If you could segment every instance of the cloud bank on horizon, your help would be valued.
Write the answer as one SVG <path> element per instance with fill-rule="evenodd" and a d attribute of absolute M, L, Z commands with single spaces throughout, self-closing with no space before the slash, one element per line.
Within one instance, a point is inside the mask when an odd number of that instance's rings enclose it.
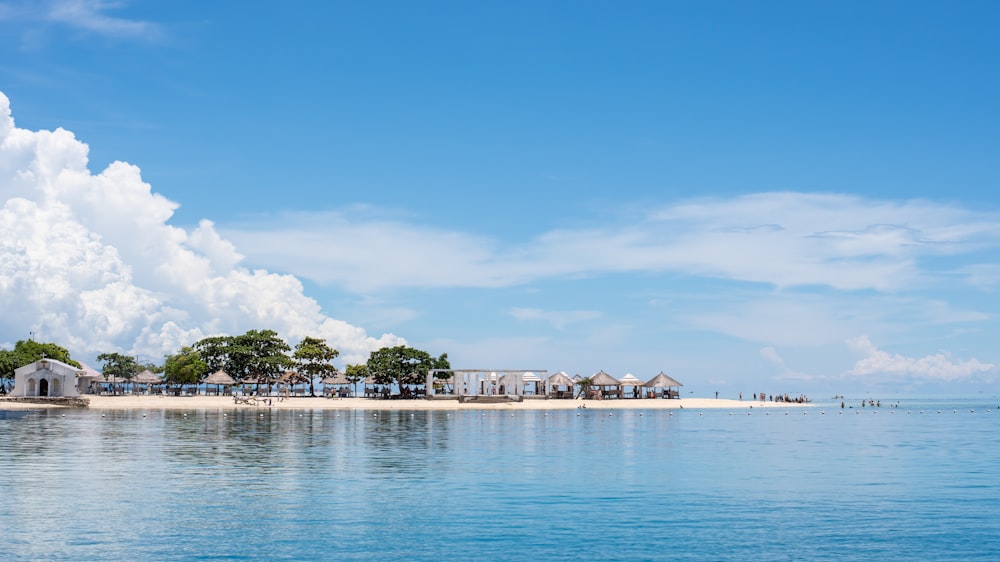
<path fill-rule="evenodd" d="M 364 362 L 373 349 L 406 342 L 393 334 L 371 337 L 361 328 L 325 315 L 316 301 L 304 294 L 302 284 L 295 276 L 242 267 L 242 257 L 232 243 L 222 238 L 211 221 L 204 220 L 191 231 L 168 224 L 177 204 L 152 191 L 136 166 L 116 161 L 96 175 L 88 169 L 88 147 L 67 130 L 33 131 L 16 128 L 8 98 L 0 91 L 0 192 L 3 196 L 0 227 L 0 344 L 9 345 L 33 332 L 45 341 L 56 341 L 76 353 L 90 355 L 119 350 L 155 359 L 209 335 L 241 333 L 250 329 L 272 329 L 294 342 L 306 336 L 322 337 L 341 352 L 344 362 Z"/>
<path fill-rule="evenodd" d="M 344 362 L 363 362 L 372 349 L 407 342 L 397 335 L 369 336 L 364 329 L 326 315 L 317 301 L 305 295 L 300 278 L 365 296 L 406 289 L 492 289 L 618 274 L 669 275 L 772 288 L 767 295 L 709 309 L 675 312 L 686 329 L 707 331 L 761 344 L 760 359 L 779 368 L 776 378 L 795 379 L 898 377 L 946 382 L 993 376 L 997 366 L 977 359 L 955 359 L 947 352 L 911 358 L 878 349 L 863 328 L 887 320 L 868 311 L 872 294 L 889 294 L 911 287 L 957 284 L 988 293 L 1000 285 L 1000 276 L 990 257 L 1000 243 L 1000 218 L 996 214 L 918 200 L 901 202 L 872 200 L 853 195 L 782 192 L 687 200 L 634 212 L 627 221 L 595 227 L 551 229 L 520 244 L 505 244 L 491 237 L 354 212 L 302 212 L 219 228 L 207 218 L 189 230 L 169 224 L 178 204 L 153 191 L 134 165 L 116 161 L 96 175 L 88 169 L 88 147 L 67 130 L 33 131 L 16 128 L 7 96 L 0 92 L 0 301 L 6 313 L 0 321 L 0 344 L 8 345 L 33 331 L 87 355 L 117 349 L 155 358 L 210 335 L 270 327 L 294 342 L 304 336 L 321 336 L 341 351 Z M 853 367 L 832 375 L 810 375 L 791 369 L 778 347 L 818 346 L 833 342 L 860 356 Z M 933 324 L 962 324 L 986 321 L 989 315 L 939 301 L 892 299 L 887 314 Z M 550 324 L 555 330 L 603 319 L 601 310 L 556 310 L 511 306 L 506 315 L 520 322 Z M 465 351 L 509 347 L 501 338 L 492 344 L 452 341 L 448 344 Z M 507 341 L 552 350 L 552 342 L 517 336 Z M 809 292 L 817 288 L 832 292 L 819 298 Z M 812 318 L 809 331 L 795 319 Z"/>

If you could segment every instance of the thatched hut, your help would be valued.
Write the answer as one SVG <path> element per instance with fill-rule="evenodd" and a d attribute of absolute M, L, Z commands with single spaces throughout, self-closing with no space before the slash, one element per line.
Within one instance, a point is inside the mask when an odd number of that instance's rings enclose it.
<path fill-rule="evenodd" d="M 591 377 L 590 391 L 591 397 L 600 399 L 607 398 L 619 398 L 621 395 L 621 382 L 602 370 Z"/>
<path fill-rule="evenodd" d="M 619 381 L 622 387 L 630 387 L 631 389 L 631 393 L 626 393 L 623 388 L 623 395 L 632 397 L 633 398 L 639 398 L 643 396 L 643 381 L 631 373 L 626 373 Z"/>
<path fill-rule="evenodd" d="M 669 398 L 679 398 L 679 387 L 684 385 L 678 381 L 667 375 L 661 371 L 660 373 L 645 383 L 643 387 L 653 389 L 656 397 Z"/>
<path fill-rule="evenodd" d="M 548 397 L 561 399 L 574 398 L 574 388 L 576 383 L 564 372 L 560 371 L 552 375 L 546 379 L 546 393 Z"/>
<path fill-rule="evenodd" d="M 285 387 L 283 394 L 287 396 L 292 395 L 302 395 L 306 394 L 310 381 L 309 377 L 296 371 L 292 370 L 277 378 L 277 383 Z M 299 387 L 299 385 L 305 385 L 305 387 Z"/>
<path fill-rule="evenodd" d="M 353 393 L 353 384 L 349 381 L 344 373 L 337 371 L 321 380 L 324 396 L 330 397 L 332 396 L 347 397 Z"/>
<path fill-rule="evenodd" d="M 236 380 L 223 370 L 221 369 L 211 374 L 204 380 L 206 387 L 206 394 L 208 394 L 208 386 L 213 384 L 216 388 L 218 396 L 221 394 L 224 387 L 230 387 L 236 384 Z M 225 394 L 229 394 L 232 389 L 226 389 Z"/>
<path fill-rule="evenodd" d="M 367 398 L 389 398 L 389 387 L 386 385 L 382 385 L 376 382 L 374 376 L 370 375 L 364 379 L 364 396 Z"/>
<path fill-rule="evenodd" d="M 147 369 L 141 372 L 132 379 L 133 388 L 138 385 L 143 385 L 143 389 L 146 394 L 149 394 L 151 390 L 151 386 L 164 383 L 163 379 Z"/>

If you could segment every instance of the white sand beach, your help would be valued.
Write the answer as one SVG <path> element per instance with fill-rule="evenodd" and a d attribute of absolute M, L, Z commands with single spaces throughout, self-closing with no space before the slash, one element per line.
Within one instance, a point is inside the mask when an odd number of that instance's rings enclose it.
<path fill-rule="evenodd" d="M 717 409 L 784 408 L 809 406 L 809 404 L 706 398 L 658 399 L 618 399 L 596 400 L 560 399 L 526 399 L 521 402 L 489 403 L 460 403 L 456 400 L 387 400 L 364 398 L 294 397 L 282 399 L 273 396 L 268 405 L 265 398 L 256 404 L 237 404 L 231 396 L 190 396 L 132 395 L 116 396 L 88 395 L 90 409 L 113 410 L 189 410 L 220 409 L 281 409 L 304 410 L 377 410 L 381 411 L 406 410 L 552 410 L 575 409 L 581 407 L 612 410 L 635 409 Z M 48 406 L 44 404 L 0 401 L 0 409 L 35 409 Z"/>

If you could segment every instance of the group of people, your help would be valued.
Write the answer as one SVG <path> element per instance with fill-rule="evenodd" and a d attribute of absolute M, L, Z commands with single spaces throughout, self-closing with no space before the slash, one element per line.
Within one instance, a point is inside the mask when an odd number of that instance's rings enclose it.
<path fill-rule="evenodd" d="M 752 398 L 756 401 L 758 400 L 762 403 L 766 401 L 776 402 L 793 403 L 801 404 L 810 402 L 809 398 L 803 394 L 799 394 L 798 397 L 791 397 L 788 393 L 775 395 L 771 395 L 761 392 L 763 393 L 754 393 Z M 741 392 L 738 399 L 743 400 L 743 396 Z M 718 398 L 718 393 L 716 393 L 716 398 Z"/>

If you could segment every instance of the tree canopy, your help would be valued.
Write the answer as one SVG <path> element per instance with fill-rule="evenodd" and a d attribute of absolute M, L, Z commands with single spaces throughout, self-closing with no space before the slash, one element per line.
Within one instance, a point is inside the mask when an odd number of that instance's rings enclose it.
<path fill-rule="evenodd" d="M 103 363 L 102 369 L 102 373 L 107 380 L 113 377 L 123 378 L 127 381 L 131 380 L 139 371 L 140 366 L 134 357 L 116 352 L 111 353 L 105 353 L 98 355 L 97 360 Z"/>
<path fill-rule="evenodd" d="M 251 330 L 244 334 L 237 336 L 220 336 L 205 338 L 194 344 L 193 349 L 198 352 L 210 371 L 224 370 L 234 378 L 239 379 L 253 378 L 261 382 L 268 383 L 274 382 L 282 373 L 293 366 L 294 362 L 287 354 L 292 348 L 272 330 Z"/>
<path fill-rule="evenodd" d="M 345 371 L 345 377 L 350 383 L 355 384 L 365 379 L 368 375 L 367 364 L 347 364 Z"/>
<path fill-rule="evenodd" d="M 428 352 L 404 346 L 382 348 L 372 352 L 366 365 L 367 371 L 378 384 L 422 384 L 426 382 L 426 377 L 430 369 L 447 369 L 451 367 L 446 353 L 436 358 L 432 357 Z"/>
<path fill-rule="evenodd" d="M 338 371 L 331 361 L 339 356 L 339 351 L 330 347 L 325 340 L 311 337 L 306 337 L 296 346 L 293 355 L 293 359 L 299 372 L 309 377 L 310 394 L 315 396 L 314 379 L 324 377 Z"/>
<path fill-rule="evenodd" d="M 190 347 L 184 347 L 177 353 L 167 357 L 164 368 L 165 380 L 170 383 L 177 384 L 195 384 L 201 381 L 203 376 L 209 371 L 206 362 L 202 360 L 199 352 Z"/>

